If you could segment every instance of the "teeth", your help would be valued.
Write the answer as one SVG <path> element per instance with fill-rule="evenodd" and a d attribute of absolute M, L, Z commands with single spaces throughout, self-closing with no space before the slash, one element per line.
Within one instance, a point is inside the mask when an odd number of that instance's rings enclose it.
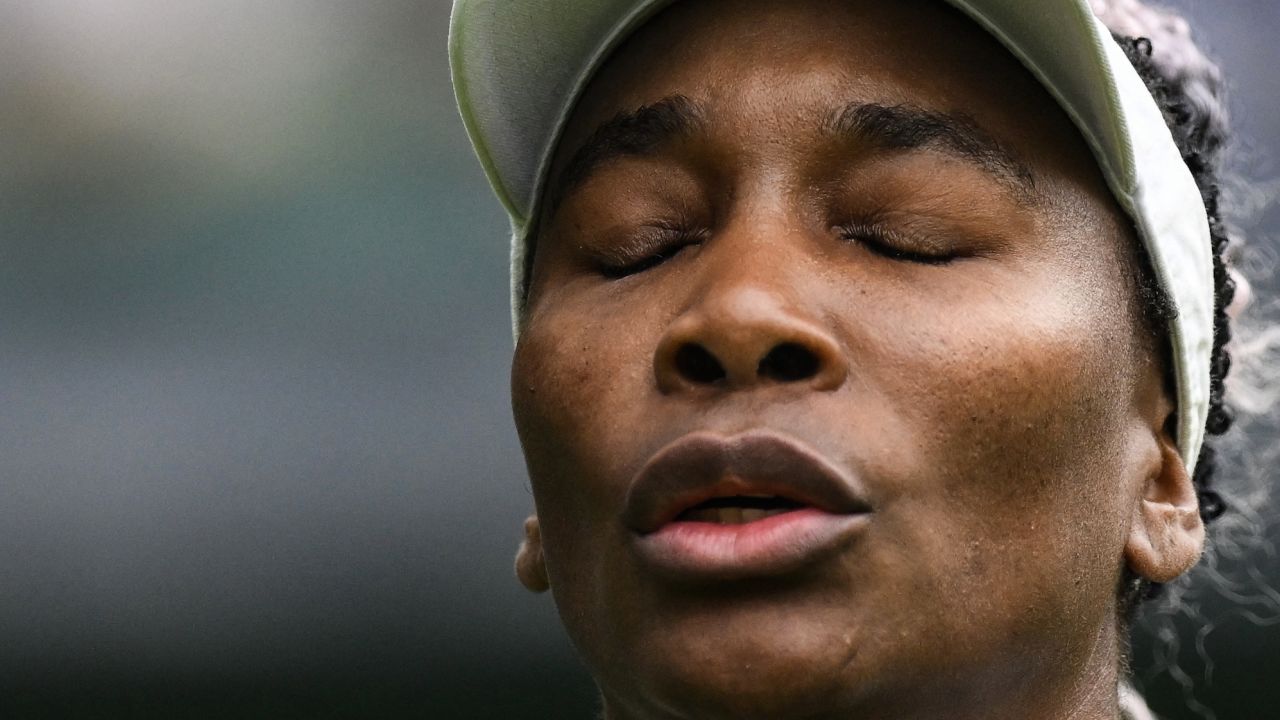
<path fill-rule="evenodd" d="M 726 507 L 728 508 L 701 508 L 688 511 L 679 518 L 684 521 L 723 524 L 746 524 L 791 511 L 784 508 L 772 509 Z"/>

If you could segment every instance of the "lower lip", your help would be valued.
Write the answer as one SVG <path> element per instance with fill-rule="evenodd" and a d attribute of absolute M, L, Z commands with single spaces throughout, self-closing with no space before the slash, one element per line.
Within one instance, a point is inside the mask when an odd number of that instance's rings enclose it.
<path fill-rule="evenodd" d="M 636 548 L 641 560 L 657 571 L 670 576 L 688 579 L 724 580 L 777 575 L 795 571 L 821 559 L 841 547 L 867 523 L 868 514 L 836 515 L 813 508 L 805 508 L 741 524 L 722 524 L 703 522 L 671 522 L 654 532 L 637 538 Z"/>

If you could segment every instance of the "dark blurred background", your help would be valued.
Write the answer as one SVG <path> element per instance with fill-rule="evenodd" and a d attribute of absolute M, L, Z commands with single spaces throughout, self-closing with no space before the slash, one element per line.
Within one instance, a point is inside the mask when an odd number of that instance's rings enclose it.
<path fill-rule="evenodd" d="M 595 707 L 592 688 L 563 637 L 549 597 L 528 595 L 513 581 L 511 561 L 531 499 L 508 408 L 506 380 L 510 347 L 506 286 L 506 223 L 474 161 L 454 109 L 446 61 L 447 0 L 204 0 L 0 0 L 0 467 L 0 718 L 590 718 Z M 1280 135 L 1280 75 L 1274 34 L 1280 23 L 1275 0 L 1181 1 L 1228 71 L 1249 177 L 1267 180 Z M 1216 664 L 1210 684 L 1195 638 L 1205 622 L 1178 621 L 1179 669 L 1195 682 L 1194 696 L 1225 719 L 1280 717 L 1274 661 L 1280 657 L 1280 630 L 1235 618 L 1210 599 L 1201 609 L 1212 625 L 1203 652 Z M 1135 661 L 1156 708 L 1170 718 L 1199 718 L 1159 656 L 1165 646 L 1143 633 Z M 1272 242 L 1280 219 L 1273 210 L 1245 220 L 1256 236 Z M 1280 564 L 1258 552 L 1253 560 L 1270 579 L 1280 578 Z"/>

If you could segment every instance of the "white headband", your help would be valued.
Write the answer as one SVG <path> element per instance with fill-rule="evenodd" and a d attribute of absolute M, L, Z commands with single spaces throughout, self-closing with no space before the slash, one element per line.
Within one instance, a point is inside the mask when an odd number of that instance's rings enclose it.
<path fill-rule="evenodd" d="M 1118 203 L 1130 215 L 1152 261 L 1157 278 L 1176 305 L 1177 316 L 1169 326 L 1179 406 L 1178 446 L 1189 471 L 1193 471 L 1204 437 L 1209 405 L 1215 293 L 1209 223 L 1201 195 L 1149 90 L 1103 24 L 1093 15 L 1087 0 L 946 0 L 991 33 L 1036 76 L 1065 110 L 1089 144 Z M 450 31 L 451 64 L 457 101 L 472 143 L 494 189 L 509 214 L 512 226 L 511 281 L 513 321 L 518 328 L 526 240 L 555 147 L 568 118 L 591 77 L 618 44 L 648 19 L 675 0 L 454 0 Z"/>

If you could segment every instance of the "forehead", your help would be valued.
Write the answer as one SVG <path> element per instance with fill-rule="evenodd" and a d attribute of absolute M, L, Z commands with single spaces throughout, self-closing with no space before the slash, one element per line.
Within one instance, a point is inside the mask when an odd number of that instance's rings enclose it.
<path fill-rule="evenodd" d="M 768 149 L 784 138 L 797 144 L 816 138 L 823 119 L 849 103 L 905 104 L 973 118 L 978 126 L 1036 166 L 1067 165 L 1086 175 L 1097 174 L 1089 151 L 1069 120 L 1043 88 L 1000 44 L 960 13 L 939 0 L 902 0 L 892 3 L 867 0 L 683 0 L 670 6 L 629 38 L 601 69 L 576 107 L 556 153 L 553 175 L 558 173 L 597 127 L 618 115 L 676 95 L 691 98 L 707 111 L 704 130 L 745 148 Z"/>

